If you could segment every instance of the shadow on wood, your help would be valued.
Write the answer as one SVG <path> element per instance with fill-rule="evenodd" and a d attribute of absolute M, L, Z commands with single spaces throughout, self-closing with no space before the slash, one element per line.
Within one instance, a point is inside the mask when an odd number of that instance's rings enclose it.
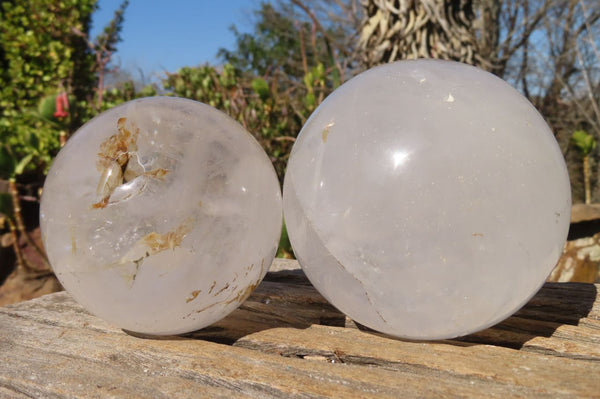
<path fill-rule="evenodd" d="M 460 338 L 459 340 L 465 342 L 501 345 L 512 348 L 544 353 L 560 354 L 566 350 L 560 343 L 577 346 L 581 346 L 581 357 L 592 357 L 600 361 L 599 353 L 586 355 L 586 342 L 590 342 L 589 338 L 597 337 L 598 320 L 600 319 L 600 310 L 595 302 L 598 294 L 596 286 L 592 284 L 576 283 L 546 283 L 540 290 L 525 306 L 512 316 L 504 321 L 486 330 Z M 553 345 L 549 347 L 543 343 L 549 340 L 551 336 Z"/>
<path fill-rule="evenodd" d="M 313 288 L 309 281 L 300 269 L 269 272 L 259 286 L 241 306 L 225 318 L 208 327 L 191 333 L 175 336 L 159 337 L 126 331 L 126 333 L 140 338 L 155 339 L 201 339 L 231 345 L 244 336 L 262 331 L 266 329 L 286 327 L 297 328 L 307 328 L 312 325 L 345 326 L 346 317 L 334 307 Z"/>
<path fill-rule="evenodd" d="M 569 357 L 600 360 L 599 349 L 591 350 L 590 337 L 598 337 L 596 328 L 600 327 L 600 309 L 594 307 L 598 292 L 595 285 L 579 283 L 546 283 L 540 290 L 525 306 L 512 316 L 497 325 L 479 332 L 451 340 L 439 341 L 430 341 L 430 343 L 442 342 L 463 347 L 482 344 L 489 345 L 499 345 L 510 348 Z M 300 269 L 269 272 L 261 284 L 245 303 L 227 317 L 209 327 L 192 333 L 169 337 L 153 337 L 127 332 L 137 337 L 155 339 L 200 339 L 223 344 L 236 345 L 246 337 L 254 335 L 264 330 L 285 328 L 306 329 L 316 325 L 353 328 L 376 336 L 407 342 L 421 342 L 400 339 L 379 333 L 352 321 L 330 304 L 314 288 Z"/>

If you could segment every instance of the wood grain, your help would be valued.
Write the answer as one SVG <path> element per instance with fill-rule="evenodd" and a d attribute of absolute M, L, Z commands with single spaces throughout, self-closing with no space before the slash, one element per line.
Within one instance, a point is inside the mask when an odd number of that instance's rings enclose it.
<path fill-rule="evenodd" d="M 418 342 L 400 340 L 371 332 L 347 319 L 316 292 L 294 262 L 277 262 L 265 280 L 241 307 L 219 323 L 191 334 L 161 338 L 136 336 L 125 332 L 89 314 L 63 292 L 0 308 L 0 397 L 15 398 L 93 398 L 98 397 L 157 398 L 236 397 L 273 398 L 370 397 L 384 398 L 411 397 L 598 397 L 600 390 L 600 304 L 597 298 L 600 286 L 591 284 L 549 283 L 516 315 L 489 329 L 457 340 Z"/>

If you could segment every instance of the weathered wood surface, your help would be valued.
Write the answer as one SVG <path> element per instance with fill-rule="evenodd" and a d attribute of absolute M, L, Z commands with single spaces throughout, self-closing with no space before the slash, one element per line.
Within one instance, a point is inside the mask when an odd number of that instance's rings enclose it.
<path fill-rule="evenodd" d="M 600 397 L 600 315 L 599 284 L 549 283 L 516 315 L 492 328 L 457 340 L 418 342 L 398 340 L 361 329 L 328 304 L 312 287 L 293 262 L 276 261 L 275 267 L 251 297 L 233 314 L 209 328 L 187 335 L 157 339 L 133 336 L 87 313 L 64 292 L 0 308 L 0 398 L 73 398 L 113 397 L 117 398 L 254 397 L 308 398 L 329 397 L 527 397 Z"/>

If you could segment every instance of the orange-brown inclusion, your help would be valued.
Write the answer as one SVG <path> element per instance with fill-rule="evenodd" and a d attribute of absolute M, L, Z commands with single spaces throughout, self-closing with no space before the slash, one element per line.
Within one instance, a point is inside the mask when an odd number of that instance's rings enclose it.
<path fill-rule="evenodd" d="M 198 296 L 201 291 L 202 290 L 194 290 L 196 291 L 192 291 L 190 295 L 186 300 L 186 303 L 188 303 L 192 301 Z"/>
<path fill-rule="evenodd" d="M 187 220 L 175 229 L 164 234 L 159 234 L 155 232 L 150 233 L 141 239 L 144 244 L 150 248 L 150 254 L 154 254 L 168 249 L 172 249 L 180 245 L 183 239 L 192 229 L 192 225 L 191 220 Z"/>
<path fill-rule="evenodd" d="M 132 153 L 138 149 L 136 144 L 139 132 L 137 127 L 133 133 L 125 127 L 127 118 L 123 117 L 118 120 L 117 125 L 118 133 L 111 136 L 104 141 L 100 146 L 99 158 L 97 162 L 97 169 L 104 175 L 105 171 L 113 167 L 116 162 L 121 169 L 120 176 L 114 177 L 120 180 L 116 185 L 114 184 L 110 187 L 105 187 L 110 184 L 106 181 L 103 188 L 105 192 L 102 199 L 92 205 L 92 208 L 103 208 L 107 206 L 110 197 L 115 188 L 122 183 L 123 174 Z"/>

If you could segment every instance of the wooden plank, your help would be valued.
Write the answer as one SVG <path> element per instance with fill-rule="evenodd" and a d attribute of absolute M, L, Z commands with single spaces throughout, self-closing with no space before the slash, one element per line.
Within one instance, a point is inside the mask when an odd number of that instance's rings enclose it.
<path fill-rule="evenodd" d="M 239 340 L 235 345 L 290 357 L 318 356 L 331 362 L 365 365 L 426 376 L 439 383 L 453 381 L 466 381 L 486 393 L 491 384 L 504 384 L 527 395 L 564 394 L 580 397 L 597 395 L 600 388 L 600 363 L 556 358 L 499 347 L 486 345 L 471 345 L 454 341 L 432 342 L 415 342 L 395 340 L 351 329 L 335 327 L 313 326 L 307 329 L 271 329 L 248 335 Z"/>
<path fill-rule="evenodd" d="M 514 316 L 491 328 L 459 339 L 466 342 L 490 344 L 518 349 L 525 351 L 575 359 L 600 361 L 600 321 L 589 319 L 578 326 L 535 320 L 530 320 Z"/>
<path fill-rule="evenodd" d="M 523 309 L 516 313 L 516 315 L 539 320 L 553 321 L 570 324 L 578 324 L 580 319 L 585 318 L 600 320 L 600 302 L 598 299 L 598 295 L 600 288 L 600 284 L 576 283 L 546 283 L 540 290 L 528 303 Z"/>
<path fill-rule="evenodd" d="M 584 204 L 580 203 L 578 204 L 574 204 L 571 209 L 571 215 L 570 220 L 571 224 L 589 221 L 598 220 L 600 219 L 600 204 Z"/>
<path fill-rule="evenodd" d="M 69 320 L 46 319 L 44 310 L 47 300 L 53 308 L 60 302 L 63 309 L 78 307 L 64 294 L 56 294 L 34 300 L 36 307 L 25 313 L 4 308 L 0 313 L 2 329 L 0 344 L 0 388 L 28 396 L 58 398 L 78 396 L 87 397 L 103 397 L 108 396 L 165 398 L 170 397 L 279 397 L 397 397 L 401 394 L 406 395 L 444 396 L 449 390 L 457 395 L 476 396 L 481 389 L 464 380 L 443 381 L 443 384 L 431 384 L 431 376 L 376 368 L 308 361 L 298 358 L 292 358 L 200 340 L 180 337 L 165 339 L 142 339 L 129 335 L 99 320 L 89 323 L 90 318 L 79 308 L 69 313 Z M 489 397 L 506 397 L 514 394 L 527 395 L 531 393 L 507 385 L 489 384 Z"/>
<path fill-rule="evenodd" d="M 530 302 L 514 316 L 492 328 L 457 340 L 432 342 L 415 342 L 399 340 L 368 331 L 350 321 L 319 295 L 293 261 L 278 262 L 265 280 L 241 307 L 219 323 L 194 333 L 160 339 L 144 339 L 128 334 L 89 314 L 63 292 L 0 308 L 0 397 L 157 397 L 354 397 L 595 397 L 600 390 L 600 310 L 597 284 L 546 284 Z"/>

